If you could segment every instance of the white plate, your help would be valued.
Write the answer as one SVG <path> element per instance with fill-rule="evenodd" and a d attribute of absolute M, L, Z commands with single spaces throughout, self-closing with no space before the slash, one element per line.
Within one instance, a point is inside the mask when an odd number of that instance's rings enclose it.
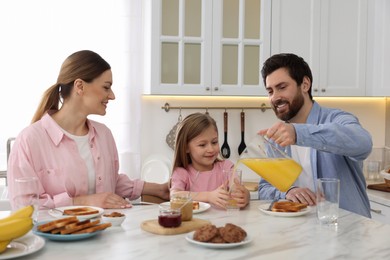
<path fill-rule="evenodd" d="M 234 243 L 223 243 L 225 244 L 219 243 L 214 243 L 200 242 L 193 239 L 193 236 L 195 232 L 194 230 L 193 232 L 191 232 L 186 235 L 186 240 L 191 243 L 204 247 L 211 248 L 220 249 L 227 248 L 231 248 L 235 247 L 242 246 L 251 242 L 252 242 L 253 239 L 248 235 L 247 236 L 242 242 Z"/>
<path fill-rule="evenodd" d="M 199 202 L 199 209 L 195 210 L 193 210 L 193 213 L 196 214 L 203 212 L 209 209 L 211 206 L 210 204 L 202 202 Z M 164 202 L 159 205 L 169 206 L 170 204 L 170 202 Z"/>
<path fill-rule="evenodd" d="M 268 215 L 274 216 L 287 217 L 295 217 L 299 216 L 304 215 L 310 212 L 310 207 L 306 207 L 306 208 L 301 210 L 297 212 L 277 212 L 266 210 L 269 208 L 270 204 L 271 203 L 264 203 L 259 206 L 259 210 Z"/>
<path fill-rule="evenodd" d="M 31 254 L 41 249 L 45 244 L 45 240 L 42 238 L 33 234 L 29 233 L 28 234 L 22 237 L 18 238 L 14 240 L 7 246 L 8 248 L 4 252 L 0 254 L 0 259 L 10 259 L 27 255 Z"/>
<path fill-rule="evenodd" d="M 83 207 L 87 207 L 95 209 L 99 211 L 99 212 L 95 214 L 83 215 L 78 216 L 76 217 L 80 220 L 84 220 L 94 218 L 99 216 L 104 213 L 104 209 L 98 207 L 88 206 L 68 206 L 66 207 L 61 207 L 55 208 L 62 211 L 70 209 L 73 209 Z M 63 218 L 71 216 L 69 215 L 64 215 L 59 211 L 58 211 L 51 209 L 48 213 L 52 216 L 56 218 Z"/>

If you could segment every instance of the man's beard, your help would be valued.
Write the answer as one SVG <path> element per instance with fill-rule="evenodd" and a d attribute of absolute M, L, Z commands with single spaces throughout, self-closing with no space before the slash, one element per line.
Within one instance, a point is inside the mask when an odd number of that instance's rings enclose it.
<path fill-rule="evenodd" d="M 298 91 L 297 93 L 291 103 L 290 103 L 286 100 L 279 100 L 271 105 L 276 115 L 280 120 L 285 121 L 289 121 L 297 115 L 299 111 L 302 107 L 304 103 L 304 99 L 302 94 Z M 284 104 L 284 103 L 288 105 L 288 109 L 287 111 L 282 113 L 278 112 L 277 107 L 280 104 Z"/>

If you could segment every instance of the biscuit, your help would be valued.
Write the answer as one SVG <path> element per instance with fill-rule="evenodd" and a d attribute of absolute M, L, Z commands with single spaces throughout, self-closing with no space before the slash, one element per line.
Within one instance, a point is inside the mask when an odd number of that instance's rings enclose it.
<path fill-rule="evenodd" d="M 220 229 L 223 227 L 218 227 L 218 233 L 208 242 L 213 243 L 226 243 L 226 242 L 222 237 L 220 233 Z"/>
<path fill-rule="evenodd" d="M 246 231 L 244 230 L 240 227 L 230 223 L 228 223 L 223 227 L 219 229 L 221 236 L 226 242 L 231 243 L 235 243 L 243 241 L 247 235 Z"/>
<path fill-rule="evenodd" d="M 196 230 L 193 237 L 194 240 L 202 242 L 207 242 L 211 240 L 212 238 L 218 234 L 218 230 L 216 226 L 214 225 L 208 224 L 206 225 L 205 225 Z"/>

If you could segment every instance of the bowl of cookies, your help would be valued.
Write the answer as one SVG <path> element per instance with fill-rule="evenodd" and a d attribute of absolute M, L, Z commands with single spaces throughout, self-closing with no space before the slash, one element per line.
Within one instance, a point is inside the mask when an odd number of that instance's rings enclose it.
<path fill-rule="evenodd" d="M 124 221 L 126 217 L 125 214 L 119 213 L 121 212 L 115 212 L 115 211 L 113 212 L 104 214 L 101 216 L 102 222 L 109 223 L 113 224 L 111 225 L 114 226 L 120 226 Z"/>

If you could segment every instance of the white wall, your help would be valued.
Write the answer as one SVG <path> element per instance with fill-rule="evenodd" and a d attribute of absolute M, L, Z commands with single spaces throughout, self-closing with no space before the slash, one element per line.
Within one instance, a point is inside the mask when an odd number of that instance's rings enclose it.
<path fill-rule="evenodd" d="M 171 110 L 168 112 L 160 108 L 167 102 L 172 106 L 198 106 L 202 107 L 247 106 L 255 107 L 265 103 L 268 105 L 268 98 L 244 97 L 187 97 L 155 96 L 143 96 L 142 107 L 142 121 L 141 126 L 142 138 L 141 157 L 144 162 L 146 157 L 152 154 L 163 154 L 168 155 L 172 160 L 173 156 L 173 151 L 166 143 L 166 136 L 178 120 L 179 110 Z M 362 125 L 372 134 L 373 138 L 374 147 L 384 147 L 385 143 L 385 110 L 386 102 L 385 98 L 315 98 L 321 105 L 343 109 L 356 115 L 359 119 Z M 245 133 L 245 142 L 248 143 L 258 130 L 269 127 L 273 123 L 277 121 L 273 111 L 269 109 L 265 112 L 250 109 L 252 110 L 244 110 L 246 116 Z M 228 109 L 228 141 L 231 151 L 231 159 L 234 163 L 238 157 L 237 149 L 241 140 L 240 129 L 240 115 L 241 109 Z M 224 109 L 216 110 L 209 109 L 208 111 L 213 118 L 217 121 L 220 145 L 223 143 L 223 115 Z M 205 112 L 205 109 L 198 110 L 188 109 L 182 109 L 182 114 L 183 118 L 187 115 L 194 112 Z M 251 180 L 259 178 L 255 175 L 244 175 L 243 179 Z"/>

